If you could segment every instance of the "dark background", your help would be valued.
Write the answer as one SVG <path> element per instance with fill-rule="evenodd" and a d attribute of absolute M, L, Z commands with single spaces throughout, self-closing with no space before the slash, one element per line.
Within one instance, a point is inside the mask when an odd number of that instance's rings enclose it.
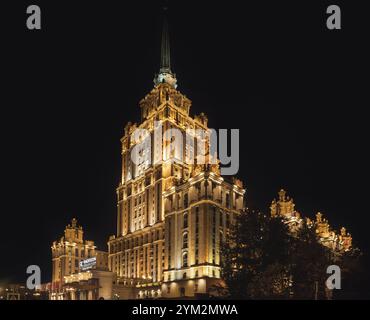
<path fill-rule="evenodd" d="M 358 3 L 352 5 L 335 0 L 342 10 L 342 30 L 329 31 L 326 27 L 326 7 L 333 2 L 317 1 L 229 1 L 218 2 L 214 1 L 170 1 L 169 17 L 173 68 L 177 74 L 179 89 L 193 101 L 192 114 L 207 113 L 211 128 L 240 128 L 241 142 L 240 177 L 246 185 L 248 205 L 266 211 L 280 188 L 286 188 L 302 214 L 312 217 L 321 210 L 335 229 L 345 225 L 363 251 L 368 252 L 368 130 L 369 60 L 367 11 Z M 84 227 L 86 239 L 94 240 L 100 249 L 105 249 L 108 236 L 116 231 L 116 201 L 115 192 L 120 176 L 120 139 L 127 121 L 140 121 L 139 100 L 152 89 L 154 73 L 158 71 L 162 15 L 159 1 L 9 1 L 2 1 L 1 30 L 1 127 L 0 280 L 24 282 L 27 265 L 36 264 L 42 268 L 44 283 L 51 280 L 51 243 L 62 236 L 64 227 L 75 216 Z M 42 31 L 29 31 L 26 27 L 26 6 L 37 3 L 42 9 Z"/>

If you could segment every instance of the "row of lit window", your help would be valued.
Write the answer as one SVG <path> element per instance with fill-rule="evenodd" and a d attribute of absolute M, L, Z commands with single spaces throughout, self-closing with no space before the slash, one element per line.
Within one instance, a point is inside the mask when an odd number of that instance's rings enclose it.
<path fill-rule="evenodd" d="M 119 242 L 115 244 L 111 244 L 110 249 L 110 254 L 115 253 L 134 248 L 135 247 L 149 243 L 151 243 L 158 240 L 163 240 L 164 238 L 164 233 L 162 232 L 158 229 L 158 230 L 136 237 L 135 238 L 126 240 L 122 242 Z"/>

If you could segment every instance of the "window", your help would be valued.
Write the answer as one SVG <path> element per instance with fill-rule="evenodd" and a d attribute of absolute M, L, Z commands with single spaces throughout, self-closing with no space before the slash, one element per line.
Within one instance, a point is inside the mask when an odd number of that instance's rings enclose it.
<path fill-rule="evenodd" d="M 130 233 L 131 229 L 131 224 L 130 220 L 131 212 L 131 200 L 129 199 L 127 204 L 128 208 L 128 230 Z"/>
<path fill-rule="evenodd" d="M 186 213 L 184 213 L 183 220 L 183 228 L 187 228 L 188 226 L 188 214 Z"/>
<path fill-rule="evenodd" d="M 183 238 L 183 243 L 182 248 L 184 249 L 188 248 L 188 233 L 186 233 L 188 232 L 184 233 Z"/>
<path fill-rule="evenodd" d="M 188 255 L 186 251 L 183 255 L 183 267 L 187 267 L 188 265 Z"/>
<path fill-rule="evenodd" d="M 187 208 L 188 206 L 188 194 L 186 194 L 188 193 L 184 194 L 184 208 Z"/>
<path fill-rule="evenodd" d="M 169 226 L 168 231 L 168 268 L 171 268 L 171 219 L 169 216 L 168 221 L 168 228 Z"/>
<path fill-rule="evenodd" d="M 226 207 L 229 208 L 230 208 L 230 195 L 228 192 L 226 195 Z"/>
<path fill-rule="evenodd" d="M 146 192 L 146 223 L 148 226 L 149 222 L 149 189 L 147 189 Z"/>
<path fill-rule="evenodd" d="M 162 174 L 162 173 L 160 168 L 158 171 L 157 169 L 155 176 L 156 180 L 159 180 L 160 179 Z"/>
<path fill-rule="evenodd" d="M 161 197 L 161 186 L 158 182 L 157 187 L 157 210 L 156 215 L 157 213 L 156 220 L 157 221 L 161 220 L 160 219 L 161 210 L 161 206 L 159 205 L 161 205 L 160 201 Z"/>

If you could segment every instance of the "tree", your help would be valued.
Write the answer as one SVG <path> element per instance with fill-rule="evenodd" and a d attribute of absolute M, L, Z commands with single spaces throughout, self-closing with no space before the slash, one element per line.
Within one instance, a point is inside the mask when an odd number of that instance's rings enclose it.
<path fill-rule="evenodd" d="M 329 275 L 326 272 L 328 266 L 334 264 L 334 256 L 331 250 L 320 243 L 316 232 L 316 228 L 307 226 L 307 224 L 303 224 L 292 242 L 290 261 L 290 270 L 292 278 L 292 294 L 295 299 L 321 299 L 325 298 L 327 293 L 326 291 L 325 282 Z"/>
<path fill-rule="evenodd" d="M 272 298 L 277 296 L 286 297 L 288 290 L 289 276 L 287 267 L 288 263 L 291 237 L 286 226 L 281 219 L 269 217 L 259 212 L 246 209 L 237 216 L 231 228 L 228 241 L 223 244 L 221 251 L 222 259 L 222 276 L 225 282 L 227 295 L 233 298 L 241 299 L 256 298 Z"/>
<path fill-rule="evenodd" d="M 341 286 L 342 286 L 341 290 L 334 290 L 333 295 L 334 299 L 370 299 L 370 276 L 368 271 L 370 265 L 369 260 L 369 256 L 362 253 L 356 246 L 352 250 L 345 252 L 341 255 L 336 263 L 341 269 L 341 275 L 342 279 Z"/>
<path fill-rule="evenodd" d="M 326 272 L 328 266 L 339 263 L 343 257 L 323 245 L 319 241 L 315 226 L 309 226 L 304 223 L 292 234 L 284 218 L 268 216 L 256 211 L 246 210 L 238 215 L 230 230 L 228 240 L 222 245 L 221 256 L 222 277 L 225 283 L 224 294 L 229 297 L 239 299 L 322 299 L 327 298 L 329 292 L 324 284 L 329 276 Z"/>

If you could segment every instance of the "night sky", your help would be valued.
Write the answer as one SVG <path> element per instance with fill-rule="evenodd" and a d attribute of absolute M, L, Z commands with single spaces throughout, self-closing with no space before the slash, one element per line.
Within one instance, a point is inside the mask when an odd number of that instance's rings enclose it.
<path fill-rule="evenodd" d="M 356 242 L 365 252 L 369 252 L 368 157 L 369 59 L 367 12 L 359 6 L 337 1 L 228 1 L 170 1 L 169 16 L 173 68 L 178 78 L 178 89 L 193 101 L 191 114 L 207 113 L 211 128 L 239 128 L 241 144 L 240 170 L 238 175 L 246 184 L 248 205 L 266 211 L 280 188 L 285 188 L 295 201 L 297 210 L 310 217 L 320 210 L 337 230 L 344 224 Z M 99 248 L 105 250 L 109 235 L 116 233 L 116 190 L 120 177 L 120 139 L 127 121 L 140 121 L 139 100 L 153 88 L 153 78 L 159 67 L 160 38 L 162 17 L 159 1 L 21 1 L 7 0 L 2 3 L 1 32 L 1 165 L 0 280 L 24 282 L 26 266 L 33 264 L 41 266 L 43 283 L 51 280 L 51 243 L 62 236 L 65 225 L 75 216 L 82 225 L 87 239 L 94 240 Z M 326 6 L 334 3 L 342 6 L 343 30 L 329 31 L 326 27 Z M 31 4 L 39 4 L 42 11 L 42 31 L 26 30 L 26 7 Z"/>

